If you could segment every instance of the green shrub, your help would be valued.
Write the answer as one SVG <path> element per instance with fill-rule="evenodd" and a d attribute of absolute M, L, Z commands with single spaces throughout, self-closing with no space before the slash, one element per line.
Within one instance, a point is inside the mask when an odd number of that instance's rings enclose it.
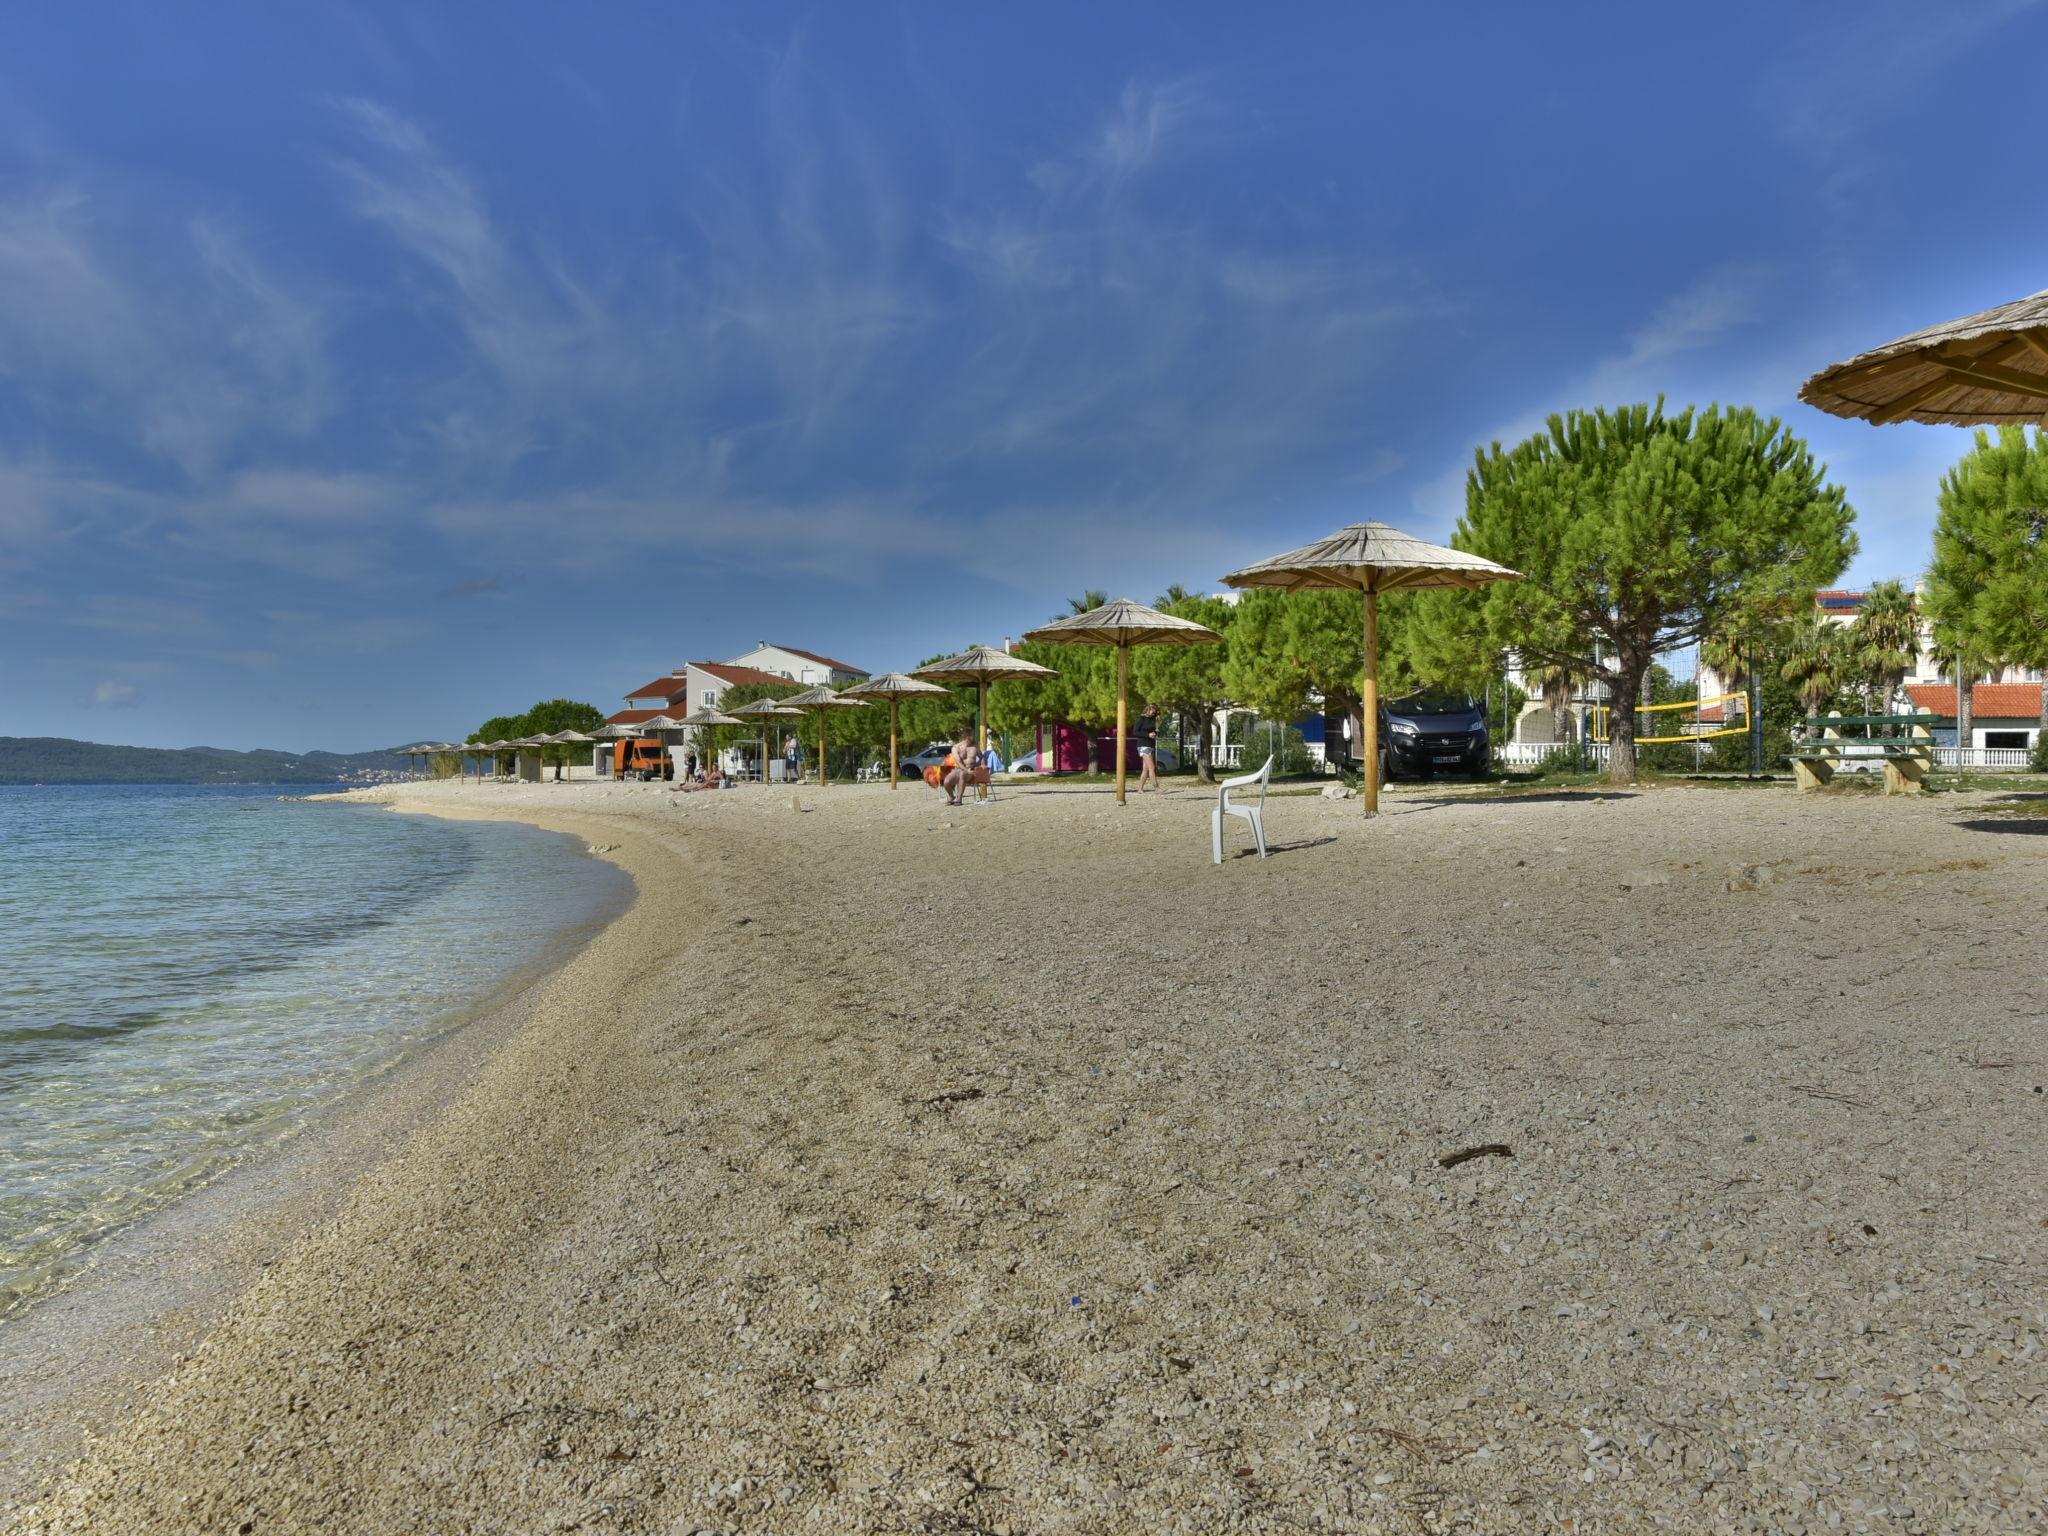
<path fill-rule="evenodd" d="M 2030 771 L 2041 773 L 2048 773 L 2048 721 L 2044 721 L 2043 727 L 2037 734 L 2037 738 L 2029 762 Z"/>

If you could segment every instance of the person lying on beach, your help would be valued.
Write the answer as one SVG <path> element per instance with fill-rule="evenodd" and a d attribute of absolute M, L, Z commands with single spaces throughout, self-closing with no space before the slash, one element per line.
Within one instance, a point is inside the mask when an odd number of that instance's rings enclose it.
<path fill-rule="evenodd" d="M 672 786 L 670 793 L 694 792 L 701 790 L 722 788 L 724 783 L 723 774 L 713 766 L 697 779 Z"/>

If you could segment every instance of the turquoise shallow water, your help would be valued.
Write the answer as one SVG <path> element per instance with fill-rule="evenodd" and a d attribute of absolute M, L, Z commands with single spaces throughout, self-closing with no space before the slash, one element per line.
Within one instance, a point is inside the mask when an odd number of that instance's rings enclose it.
<path fill-rule="evenodd" d="M 279 798 L 277 790 L 207 786 L 0 788 L 0 1316 L 64 1281 L 98 1241 L 218 1174 L 438 1033 L 515 973 L 553 957 L 623 906 L 631 882 L 571 839 L 512 824 L 451 821 Z"/>

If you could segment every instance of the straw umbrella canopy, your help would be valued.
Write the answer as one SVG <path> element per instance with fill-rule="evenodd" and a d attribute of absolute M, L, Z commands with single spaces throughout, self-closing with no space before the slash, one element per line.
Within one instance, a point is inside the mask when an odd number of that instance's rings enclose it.
<path fill-rule="evenodd" d="M 977 645 L 965 652 L 915 669 L 910 675 L 915 678 L 950 684 L 974 682 L 978 689 L 978 749 L 985 752 L 987 745 L 987 694 L 991 684 L 1010 679 L 1057 676 L 1054 670 L 984 645 Z"/>
<path fill-rule="evenodd" d="M 542 739 L 553 745 L 592 744 L 597 740 L 594 736 L 571 729 L 565 729 L 546 736 Z M 558 764 L 558 771 L 564 765 Z"/>
<path fill-rule="evenodd" d="M 1438 588 L 1471 588 L 1496 581 L 1521 579 L 1520 573 L 1470 553 L 1422 541 L 1378 521 L 1353 524 L 1316 543 L 1251 565 L 1222 578 L 1234 588 L 1269 587 L 1291 592 L 1322 588 L 1360 591 L 1364 600 L 1363 649 L 1364 812 L 1376 814 L 1379 785 L 1378 597 L 1382 593 Z"/>
<path fill-rule="evenodd" d="M 937 684 L 924 682 L 900 672 L 889 672 L 845 689 L 845 696 L 887 700 L 890 714 L 889 734 L 890 787 L 896 787 L 899 777 L 899 712 L 902 698 L 915 696 L 945 695 L 950 691 Z"/>
<path fill-rule="evenodd" d="M 816 715 L 820 733 L 818 781 L 821 788 L 826 785 L 826 715 L 834 709 L 865 708 L 863 700 L 846 697 L 828 687 L 820 686 L 774 701 L 784 710 Z"/>
<path fill-rule="evenodd" d="M 1806 380 L 1799 398 L 1831 414 L 1881 425 L 1904 421 L 1965 426 L 2042 423 L 2048 415 L 2048 289 L 1998 307 L 1921 330 L 1834 365 Z"/>
<path fill-rule="evenodd" d="M 1025 639 L 1044 643 L 1113 646 L 1117 654 L 1117 746 L 1116 803 L 1126 804 L 1126 762 L 1128 727 L 1128 674 L 1131 649 L 1139 645 L 1180 645 L 1221 643 L 1221 636 L 1205 626 L 1158 611 L 1127 599 L 1117 599 L 1099 607 L 1058 620 L 1026 634 Z"/>
<path fill-rule="evenodd" d="M 683 718 L 680 723 L 681 727 L 695 733 L 711 727 L 739 726 L 745 723 L 730 715 L 725 714 L 708 705 L 703 705 Z"/>
<path fill-rule="evenodd" d="M 768 776 L 768 720 L 775 717 L 801 719 L 801 712 L 786 707 L 783 700 L 763 696 L 733 708 L 729 714 L 759 720 L 762 731 L 761 743 L 763 756 L 762 781 L 766 784 Z"/>
<path fill-rule="evenodd" d="M 637 733 L 637 727 L 619 723 L 607 723 L 591 733 L 593 741 L 615 743 L 620 740 L 633 738 Z"/>

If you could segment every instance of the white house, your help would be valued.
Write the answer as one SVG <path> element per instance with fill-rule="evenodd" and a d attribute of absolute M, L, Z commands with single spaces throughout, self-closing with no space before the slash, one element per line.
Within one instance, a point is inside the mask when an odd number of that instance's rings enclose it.
<path fill-rule="evenodd" d="M 798 683 L 804 687 L 829 686 L 836 688 L 867 680 L 869 674 L 863 669 L 819 654 L 770 643 L 763 640 L 751 650 L 730 659 L 729 665 L 752 668 Z"/>
<path fill-rule="evenodd" d="M 867 678 L 865 671 L 814 653 L 763 643 L 732 661 L 690 661 L 626 694 L 626 708 L 614 713 L 606 723 L 636 727 L 661 714 L 680 718 L 703 707 L 717 708 L 728 689 L 748 684 L 793 684 L 804 687 L 826 685 L 838 687 Z M 690 747 L 684 732 L 662 732 L 669 754 L 680 766 Z M 727 769 L 737 769 L 746 754 L 737 748 L 727 752 Z"/>
<path fill-rule="evenodd" d="M 735 662 L 690 662 L 686 669 L 688 713 L 704 707 L 717 708 L 724 693 L 730 688 L 752 684 L 778 685 L 800 680 L 787 674 Z"/>

